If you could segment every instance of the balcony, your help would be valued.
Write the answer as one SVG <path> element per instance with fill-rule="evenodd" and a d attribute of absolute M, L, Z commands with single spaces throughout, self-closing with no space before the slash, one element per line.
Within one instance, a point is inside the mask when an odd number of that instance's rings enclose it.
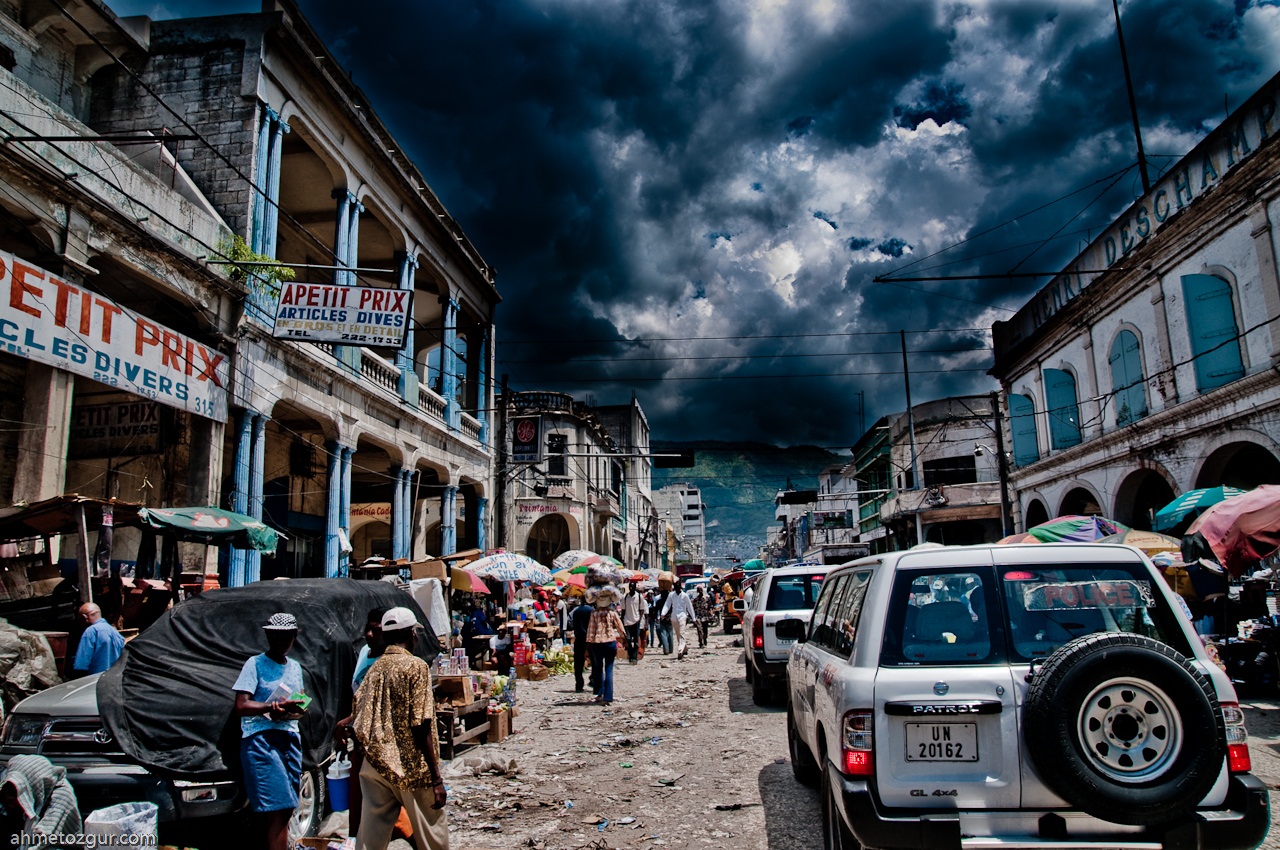
<path fill-rule="evenodd" d="M 933 522 L 1000 517 L 1000 486 L 998 482 L 977 482 L 965 484 L 956 484 L 933 488 L 899 491 L 884 501 L 880 508 L 880 521 L 887 523 L 898 517 L 924 514 Z"/>

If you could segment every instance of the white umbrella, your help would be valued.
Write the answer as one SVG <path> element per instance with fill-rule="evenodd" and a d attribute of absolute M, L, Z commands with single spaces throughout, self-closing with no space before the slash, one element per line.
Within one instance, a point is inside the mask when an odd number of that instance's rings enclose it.
<path fill-rule="evenodd" d="M 591 557 L 596 557 L 596 553 L 586 550 L 569 550 L 557 556 L 552 562 L 552 566 L 554 570 L 568 569 L 572 568 L 585 559 Z"/>
<path fill-rule="evenodd" d="M 508 552 L 503 552 L 481 558 L 467 565 L 464 569 L 476 575 L 502 581 L 526 581 L 540 586 L 551 582 L 552 578 L 549 570 L 537 561 L 526 556 Z"/>

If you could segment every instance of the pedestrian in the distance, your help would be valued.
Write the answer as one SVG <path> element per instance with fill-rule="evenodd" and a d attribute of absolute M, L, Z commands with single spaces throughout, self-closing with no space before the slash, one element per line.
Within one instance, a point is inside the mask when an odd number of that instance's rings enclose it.
<path fill-rule="evenodd" d="M 649 645 L 657 645 L 659 642 L 658 632 L 659 628 L 660 610 L 657 606 L 656 597 L 652 590 L 646 592 L 645 598 L 647 605 L 647 617 L 649 632 Z"/>
<path fill-rule="evenodd" d="M 623 607 L 622 622 L 626 632 L 627 640 L 626 644 L 629 663 L 635 664 L 639 658 L 639 631 L 643 602 L 634 584 L 629 584 L 627 591 L 623 599 Z"/>
<path fill-rule="evenodd" d="M 582 692 L 584 688 L 584 669 L 588 656 L 587 638 L 592 609 L 580 596 L 578 605 L 574 610 L 571 616 L 573 639 L 574 661 L 575 692 Z M 591 677 L 592 690 L 597 691 L 596 678 L 596 671 L 593 666 Z"/>
<path fill-rule="evenodd" d="M 655 595 L 655 605 L 656 613 L 655 618 L 658 623 L 658 636 L 664 654 L 670 654 L 673 649 L 673 627 L 669 612 L 668 601 L 672 594 L 672 589 L 660 589 Z"/>
<path fill-rule="evenodd" d="M 297 805 L 302 763 L 301 743 L 298 720 L 302 715 L 306 701 L 303 696 L 303 672 L 297 661 L 287 657 L 298 635 L 298 625 L 293 615 L 284 612 L 273 614 L 263 628 L 269 648 L 267 652 L 251 657 L 245 662 L 233 688 L 236 694 L 235 713 L 241 720 L 242 737 L 240 751 L 246 794 L 254 810 L 267 816 L 267 850 L 288 850 L 288 822 Z"/>
<path fill-rule="evenodd" d="M 700 648 L 705 648 L 707 644 L 709 622 L 711 617 L 712 602 L 703 585 L 699 585 L 691 600 L 696 617 L 694 625 L 697 631 L 698 643 Z"/>
<path fill-rule="evenodd" d="M 77 615 L 87 626 L 80 639 L 73 663 L 73 668 L 76 676 L 81 676 L 104 672 L 111 667 L 123 652 L 124 640 L 118 631 L 103 617 L 100 607 L 93 603 L 86 603 L 78 609 Z"/>
<path fill-rule="evenodd" d="M 687 652 L 688 645 L 686 635 L 690 623 L 697 618 L 690 598 L 683 588 L 682 581 L 676 580 L 672 591 L 668 596 L 663 609 L 663 618 L 671 623 L 673 634 L 673 641 L 678 660 L 683 658 Z"/>
<path fill-rule="evenodd" d="M 606 706 L 611 705 L 614 699 L 614 689 L 613 672 L 619 644 L 628 641 L 627 631 L 613 606 L 617 599 L 617 591 L 611 586 L 589 589 L 598 591 L 594 594 L 594 609 L 590 616 L 587 642 L 590 648 L 593 672 L 593 684 L 598 681 L 599 685 L 595 702 Z"/>
<path fill-rule="evenodd" d="M 385 613 L 381 625 L 386 648 L 368 672 L 357 696 L 353 729 L 366 757 L 358 776 L 363 800 L 356 850 L 386 850 L 402 807 L 407 814 L 417 850 L 448 850 L 449 840 L 445 808 L 447 796 L 439 760 L 435 709 L 429 665 L 412 653 L 418 622 L 412 609 L 396 606 Z"/>

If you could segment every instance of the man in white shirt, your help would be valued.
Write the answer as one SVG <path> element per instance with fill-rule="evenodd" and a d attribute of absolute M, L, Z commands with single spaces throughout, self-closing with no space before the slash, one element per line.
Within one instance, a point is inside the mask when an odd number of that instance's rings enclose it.
<path fill-rule="evenodd" d="M 639 634 L 639 628 L 641 620 L 641 609 L 644 603 L 634 583 L 630 583 L 626 594 L 623 599 L 623 608 L 622 621 L 627 634 L 628 642 L 627 650 L 629 663 L 634 664 L 638 662 Z"/>
<path fill-rule="evenodd" d="M 686 653 L 688 648 L 685 636 L 685 627 L 697 618 L 690 598 L 683 588 L 682 582 L 677 581 L 668 597 L 661 612 L 663 617 L 669 617 L 673 630 L 673 641 L 678 660 L 682 659 Z"/>
<path fill-rule="evenodd" d="M 744 593 L 744 604 L 745 608 L 751 608 L 755 594 L 753 585 L 748 585 Z"/>

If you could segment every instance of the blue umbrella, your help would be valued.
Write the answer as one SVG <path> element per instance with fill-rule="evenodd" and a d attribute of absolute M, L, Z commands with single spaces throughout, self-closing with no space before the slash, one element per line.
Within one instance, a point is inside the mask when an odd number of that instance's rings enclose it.
<path fill-rule="evenodd" d="M 1154 526 L 1156 530 L 1171 528 L 1194 512 L 1204 509 L 1234 496 L 1241 495 L 1246 491 L 1228 486 L 1217 486 L 1219 487 L 1197 489 L 1184 493 L 1162 508 L 1155 515 Z"/>

